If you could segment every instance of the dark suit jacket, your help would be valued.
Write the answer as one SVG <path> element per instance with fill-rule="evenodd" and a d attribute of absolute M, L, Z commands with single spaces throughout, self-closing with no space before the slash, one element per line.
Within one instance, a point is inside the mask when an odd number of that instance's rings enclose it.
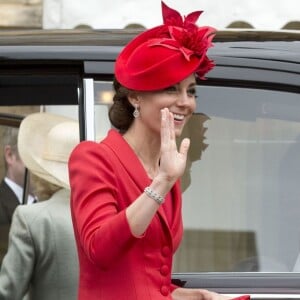
<path fill-rule="evenodd" d="M 20 204 L 18 199 L 14 192 L 11 189 L 6 183 L 3 178 L 0 184 L 0 266 L 2 261 L 3 257 L 7 251 L 8 235 L 13 213 L 16 207 Z"/>

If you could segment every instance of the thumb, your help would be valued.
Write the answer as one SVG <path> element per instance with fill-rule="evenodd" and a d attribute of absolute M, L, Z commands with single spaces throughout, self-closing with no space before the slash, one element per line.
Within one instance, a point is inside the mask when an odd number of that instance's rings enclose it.
<path fill-rule="evenodd" d="M 187 157 L 187 155 L 190 145 L 190 139 L 188 138 L 184 138 L 181 143 L 180 148 L 180 154 L 181 154 L 185 157 Z"/>

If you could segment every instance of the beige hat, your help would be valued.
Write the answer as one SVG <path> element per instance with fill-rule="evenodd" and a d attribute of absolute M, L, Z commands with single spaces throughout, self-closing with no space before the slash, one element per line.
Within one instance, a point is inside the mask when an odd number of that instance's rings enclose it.
<path fill-rule="evenodd" d="M 68 165 L 67 165 L 70 154 L 72 150 L 79 142 L 79 125 L 77 121 L 63 116 L 47 113 L 35 113 L 29 115 L 22 121 L 19 129 L 18 142 L 18 148 L 20 156 L 27 168 L 34 174 L 56 185 L 69 189 Z"/>

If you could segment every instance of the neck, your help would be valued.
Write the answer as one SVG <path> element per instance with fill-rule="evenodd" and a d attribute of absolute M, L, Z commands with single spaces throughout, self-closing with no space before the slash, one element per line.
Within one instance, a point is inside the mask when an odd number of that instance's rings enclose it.
<path fill-rule="evenodd" d="M 151 137 L 146 135 L 142 136 L 143 135 L 138 135 L 131 131 L 127 131 L 123 136 L 124 138 L 131 147 L 139 159 L 145 170 L 149 178 L 153 179 L 157 174 L 159 166 L 160 152 L 160 140 Z"/>

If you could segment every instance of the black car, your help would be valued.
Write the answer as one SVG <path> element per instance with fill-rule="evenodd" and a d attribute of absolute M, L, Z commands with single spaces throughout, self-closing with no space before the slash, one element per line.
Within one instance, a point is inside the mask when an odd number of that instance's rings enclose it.
<path fill-rule="evenodd" d="M 209 56 L 216 62 L 216 67 L 207 74 L 207 80 L 197 82 L 197 110 L 183 133 L 191 138 L 191 148 L 189 153 L 187 170 L 182 179 L 183 198 L 184 238 L 175 258 L 173 280 L 182 286 L 207 288 L 226 294 L 251 294 L 253 299 L 281 299 L 300 298 L 300 225 L 300 32 L 294 31 L 269 32 L 250 30 L 229 30 L 218 32 L 213 47 L 209 51 Z M 73 31 L 0 31 L 0 126 L 17 126 L 24 116 L 35 111 L 49 111 L 79 119 L 81 140 L 96 140 L 105 135 L 110 126 L 106 112 L 112 100 L 112 84 L 115 59 L 124 45 L 137 34 L 137 30 Z"/>

